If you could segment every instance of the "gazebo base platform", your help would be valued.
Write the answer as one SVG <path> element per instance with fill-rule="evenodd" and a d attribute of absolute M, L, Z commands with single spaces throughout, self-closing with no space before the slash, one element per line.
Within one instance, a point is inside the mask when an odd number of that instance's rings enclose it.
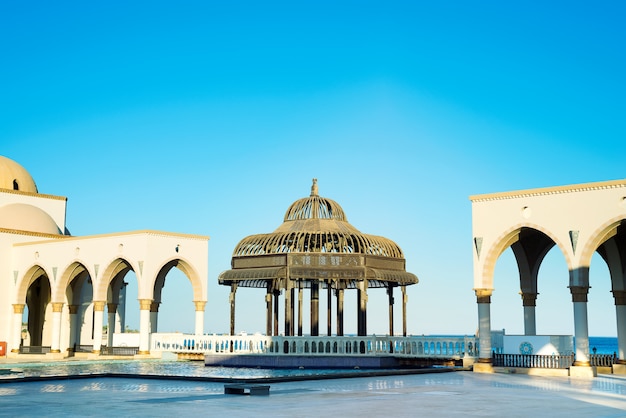
<path fill-rule="evenodd" d="M 396 368 L 401 366 L 400 362 L 397 358 L 390 356 L 332 356 L 278 355 L 270 355 L 266 354 L 258 355 L 226 355 L 222 354 L 216 355 L 206 354 L 204 358 L 205 366 L 239 367 L 256 368 L 267 368 L 271 369 L 280 368 L 286 368 L 295 369 L 299 368 L 312 369 L 383 369 Z"/>

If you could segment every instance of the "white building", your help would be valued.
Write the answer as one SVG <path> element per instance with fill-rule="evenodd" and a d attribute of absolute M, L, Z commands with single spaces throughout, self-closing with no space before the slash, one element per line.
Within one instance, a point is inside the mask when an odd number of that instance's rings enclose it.
<path fill-rule="evenodd" d="M 606 263 L 610 273 L 611 291 L 614 298 L 618 341 L 618 364 L 613 366 L 613 372 L 626 373 L 626 180 L 610 181 L 471 196 L 474 252 L 474 289 L 476 294 L 478 310 L 480 343 L 480 359 L 474 369 L 490 370 L 492 362 L 490 304 L 494 289 L 494 271 L 497 260 L 507 248 L 511 248 L 518 264 L 521 301 L 520 306 L 523 310 L 525 336 L 536 336 L 536 322 L 535 309 L 538 297 L 538 273 L 544 258 L 550 249 L 556 246 L 566 263 L 568 271 L 563 271 L 563 275 L 570 278 L 567 291 L 571 294 L 573 309 L 576 362 L 570 371 L 586 375 L 591 374 L 589 346 L 587 305 L 590 286 L 589 277 L 592 255 L 597 252 Z"/>
<path fill-rule="evenodd" d="M 100 354 L 105 310 L 108 316 L 107 346 L 112 347 L 114 333 L 124 331 L 125 300 L 125 275 L 132 270 L 136 274 L 140 312 L 139 355 L 149 355 L 150 334 L 156 332 L 159 306 L 166 275 L 174 267 L 180 269 L 192 283 L 195 308 L 195 332 L 202 335 L 204 313 L 207 297 L 208 263 L 208 237 L 148 230 L 80 237 L 71 236 L 66 227 L 66 210 L 67 198 L 39 193 L 32 177 L 20 164 L 0 155 L 0 284 L 0 348 L 5 345 L 9 356 L 19 356 L 21 352 L 49 352 L 48 356 L 57 357 L 72 355 L 75 347 L 91 345 L 93 354 Z"/>

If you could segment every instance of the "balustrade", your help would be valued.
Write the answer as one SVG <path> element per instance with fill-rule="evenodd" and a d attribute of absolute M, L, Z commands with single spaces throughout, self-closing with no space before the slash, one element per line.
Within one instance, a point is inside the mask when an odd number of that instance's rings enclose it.
<path fill-rule="evenodd" d="M 380 336 L 304 336 L 294 337 L 255 335 L 207 335 L 163 334 L 153 333 L 151 339 L 151 350 L 185 353 L 231 354 L 332 355 L 391 355 L 403 357 L 455 358 L 474 357 L 478 354 L 478 340 L 474 337 L 434 337 L 422 336 L 402 337 Z"/>

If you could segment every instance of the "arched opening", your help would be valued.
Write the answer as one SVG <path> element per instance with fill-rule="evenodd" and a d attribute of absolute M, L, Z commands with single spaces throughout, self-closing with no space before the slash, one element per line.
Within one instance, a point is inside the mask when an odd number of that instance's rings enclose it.
<path fill-rule="evenodd" d="M 179 260 L 172 260 L 163 266 L 157 275 L 154 285 L 154 300 L 151 312 L 151 332 L 179 332 L 192 335 L 195 331 L 195 316 L 194 291 L 191 280 L 179 266 Z"/>
<path fill-rule="evenodd" d="M 50 346 L 51 338 L 51 328 L 45 325 L 52 323 L 50 322 L 51 314 L 50 304 L 51 298 L 51 289 L 47 275 L 41 275 L 32 282 L 28 288 L 26 295 L 26 305 L 24 311 L 25 322 L 23 319 L 22 337 L 23 341 L 22 345 L 34 347 Z"/>
<path fill-rule="evenodd" d="M 19 185 L 17 179 L 14 179 L 13 182 L 13 190 L 19 190 Z"/>

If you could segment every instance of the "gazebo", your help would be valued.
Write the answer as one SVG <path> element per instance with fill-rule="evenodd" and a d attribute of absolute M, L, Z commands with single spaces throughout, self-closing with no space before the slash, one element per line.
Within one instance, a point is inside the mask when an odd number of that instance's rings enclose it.
<path fill-rule="evenodd" d="M 367 293 L 369 288 L 385 288 L 388 294 L 389 308 L 389 334 L 393 336 L 393 289 L 400 286 L 402 294 L 403 336 L 407 334 L 406 319 L 407 285 L 418 284 L 418 278 L 405 270 L 405 260 L 401 249 L 394 241 L 383 237 L 363 234 L 349 223 L 340 205 L 333 200 L 319 196 L 317 180 L 313 179 L 310 196 L 295 201 L 286 212 L 283 224 L 272 233 L 252 235 L 241 240 L 234 250 L 230 269 L 221 273 L 218 280 L 221 285 L 230 286 L 230 335 L 235 333 L 235 295 L 238 287 L 266 288 L 266 335 L 279 335 L 279 298 L 284 290 L 284 336 L 295 336 L 294 312 L 297 292 L 298 326 L 297 335 L 302 337 L 303 299 L 304 288 L 310 292 L 310 335 L 319 336 L 319 304 L 320 290 L 327 289 L 327 335 L 332 335 L 332 296 L 336 297 L 336 335 L 341 336 L 344 332 L 344 289 L 357 289 L 357 331 L 359 336 L 367 335 Z"/>

